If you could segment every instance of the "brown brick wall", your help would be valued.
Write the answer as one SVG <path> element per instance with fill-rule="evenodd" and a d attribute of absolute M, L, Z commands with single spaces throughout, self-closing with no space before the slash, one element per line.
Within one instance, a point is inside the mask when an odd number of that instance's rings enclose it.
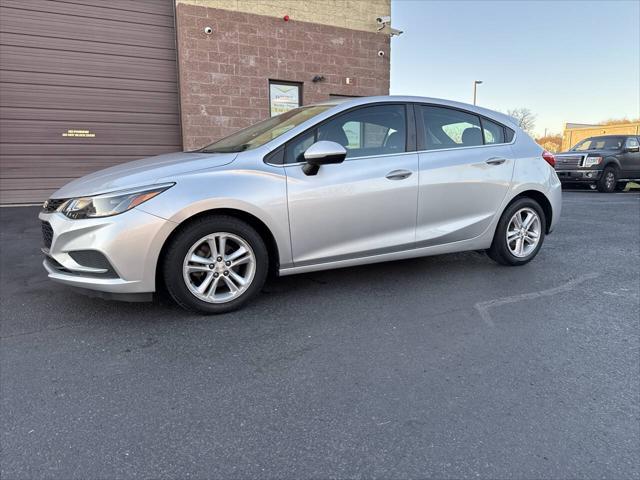
<path fill-rule="evenodd" d="M 330 94 L 351 95 L 387 95 L 389 90 L 389 54 L 390 44 L 388 35 L 291 20 L 287 23 L 278 18 L 185 4 L 177 4 L 177 27 L 183 142 L 185 150 L 198 148 L 269 116 L 269 79 L 286 81 L 303 82 L 303 104 L 326 100 Z M 316 75 L 324 75 L 325 81 L 315 83 L 310 80 Z M 204 33 L 204 26 L 211 26 L 214 31 L 210 36 Z M 345 84 L 345 76 L 353 80 L 350 85 Z M 379 50 L 386 52 L 384 58 L 377 55 Z"/>

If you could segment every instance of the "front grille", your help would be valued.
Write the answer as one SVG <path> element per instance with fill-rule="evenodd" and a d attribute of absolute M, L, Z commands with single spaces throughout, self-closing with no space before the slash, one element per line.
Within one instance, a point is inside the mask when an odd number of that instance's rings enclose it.
<path fill-rule="evenodd" d="M 48 199 L 43 205 L 43 212 L 48 213 L 52 213 L 56 211 L 60 206 L 68 200 L 69 199 Z"/>
<path fill-rule="evenodd" d="M 580 167 L 583 157 L 582 155 L 568 155 L 566 156 L 556 156 L 556 169 L 563 169 L 575 167 Z"/>
<path fill-rule="evenodd" d="M 43 239 L 44 246 L 48 249 L 51 248 L 52 241 L 53 235 L 53 230 L 51 226 L 48 222 L 42 220 L 41 224 Z"/>

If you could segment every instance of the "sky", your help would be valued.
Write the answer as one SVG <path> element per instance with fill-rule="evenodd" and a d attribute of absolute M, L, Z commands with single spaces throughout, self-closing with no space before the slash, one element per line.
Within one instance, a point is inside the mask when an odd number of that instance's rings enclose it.
<path fill-rule="evenodd" d="M 484 81 L 477 88 L 477 105 L 504 112 L 514 108 L 529 108 L 536 116 L 535 133 L 561 133 L 565 122 L 596 123 L 613 118 L 640 118 L 640 0 L 564 1 L 481 1 L 392 0 L 392 26 L 405 32 L 391 39 L 391 94 L 428 96 L 473 103 L 473 80 Z"/>

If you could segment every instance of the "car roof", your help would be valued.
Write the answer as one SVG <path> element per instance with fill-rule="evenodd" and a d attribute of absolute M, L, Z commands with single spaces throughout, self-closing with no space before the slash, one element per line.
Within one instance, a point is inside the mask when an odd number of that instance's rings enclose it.
<path fill-rule="evenodd" d="M 461 102 L 431 97 L 390 95 L 386 96 L 377 96 L 344 98 L 333 98 L 326 101 L 315 103 L 312 105 L 329 105 L 340 106 L 341 110 L 370 103 L 391 102 L 423 103 L 432 104 L 461 109 L 479 114 L 499 121 L 513 128 L 518 128 L 518 123 L 514 118 L 501 112 L 496 111 L 473 105 Z"/>

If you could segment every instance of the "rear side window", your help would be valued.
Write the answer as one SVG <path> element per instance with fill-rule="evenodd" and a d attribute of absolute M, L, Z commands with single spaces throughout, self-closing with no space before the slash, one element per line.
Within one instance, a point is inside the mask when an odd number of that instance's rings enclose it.
<path fill-rule="evenodd" d="M 634 137 L 629 137 L 626 142 L 626 148 L 634 148 L 639 146 L 638 140 Z"/>
<path fill-rule="evenodd" d="M 481 121 L 482 125 L 485 144 L 496 144 L 505 143 L 504 134 L 504 129 L 502 125 L 496 123 L 486 119 L 482 117 Z"/>
<path fill-rule="evenodd" d="M 461 147 L 479 146 L 483 145 L 483 135 L 479 117 L 465 112 L 444 107 L 426 106 L 420 106 L 420 113 L 422 117 L 424 128 L 425 149 L 430 150 Z"/>

